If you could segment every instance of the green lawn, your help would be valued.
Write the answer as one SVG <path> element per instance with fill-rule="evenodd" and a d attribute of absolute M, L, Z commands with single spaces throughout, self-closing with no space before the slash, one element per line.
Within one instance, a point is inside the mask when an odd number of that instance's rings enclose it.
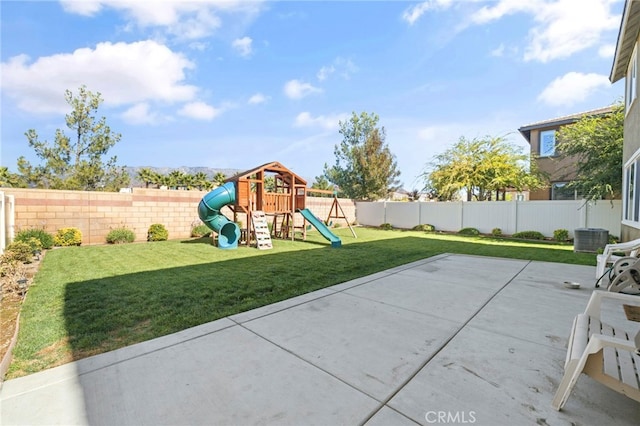
<path fill-rule="evenodd" d="M 335 231 L 343 240 L 343 248 L 333 249 L 316 232 L 310 232 L 307 242 L 274 240 L 274 249 L 265 251 L 244 247 L 234 250 L 220 250 L 209 244 L 209 239 L 63 248 L 48 251 L 22 308 L 19 336 L 8 378 L 18 377 L 71 361 L 161 336 L 234 314 L 420 259 L 447 252 L 590 265 L 595 265 L 594 254 L 574 253 L 571 245 L 519 242 L 479 237 L 463 237 L 408 231 L 386 231 L 357 227 L 358 238 L 354 239 L 347 227 Z"/>

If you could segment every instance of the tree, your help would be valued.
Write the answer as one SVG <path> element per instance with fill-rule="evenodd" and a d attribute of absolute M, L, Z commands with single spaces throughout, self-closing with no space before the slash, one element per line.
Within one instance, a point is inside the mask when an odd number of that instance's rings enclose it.
<path fill-rule="evenodd" d="M 157 183 L 160 188 L 165 187 L 168 189 L 172 188 L 175 184 L 173 180 L 169 174 L 165 175 L 159 174 Z"/>
<path fill-rule="evenodd" d="M 192 190 L 197 187 L 196 176 L 191 174 L 187 173 L 183 175 L 182 186 L 182 187 L 187 190 Z"/>
<path fill-rule="evenodd" d="M 399 184 L 397 179 L 400 175 L 395 158 L 386 144 L 386 135 L 384 127 L 378 128 L 379 117 L 374 113 L 370 115 L 363 111 L 359 116 L 354 112 L 349 121 L 339 122 L 340 132 L 344 140 L 333 148 L 336 159 L 336 164 L 330 168 L 326 163 L 324 169 L 324 176 L 332 183 L 339 186 L 346 197 L 364 200 L 373 200 L 386 197 L 388 193 L 398 188 Z"/>
<path fill-rule="evenodd" d="M 312 183 L 311 188 L 316 189 L 327 191 L 333 191 L 335 186 L 331 184 L 324 175 L 320 175 L 315 177 L 315 181 Z M 332 197 L 332 194 L 319 193 L 314 196 L 323 197 Z"/>
<path fill-rule="evenodd" d="M 81 190 L 97 190 L 116 191 L 121 187 L 129 185 L 129 177 L 124 168 L 116 166 L 117 157 L 113 156 L 104 164 L 102 158 L 121 138 L 120 134 L 112 133 L 104 117 L 98 120 L 94 117 L 102 101 L 100 93 L 93 93 L 81 86 L 76 97 L 70 90 L 65 91 L 65 99 L 73 110 L 65 116 L 67 127 L 73 131 L 73 137 L 69 137 L 61 130 L 57 128 L 53 144 L 46 141 L 40 141 L 36 131 L 32 128 L 25 133 L 30 147 L 34 149 L 37 156 L 45 162 L 33 167 L 23 156 L 18 159 L 19 172 L 28 184 L 41 188 Z"/>
<path fill-rule="evenodd" d="M 146 188 L 150 188 L 149 187 L 150 184 L 154 184 L 157 182 L 158 178 L 158 174 L 152 170 L 148 168 L 141 168 L 137 173 L 137 177 L 144 183 Z"/>
<path fill-rule="evenodd" d="M 214 175 L 213 180 L 213 182 L 215 187 L 221 186 L 225 183 L 226 177 L 222 172 L 218 172 Z"/>
<path fill-rule="evenodd" d="M 173 170 L 168 174 L 169 184 L 169 188 L 174 189 L 178 189 L 185 188 L 186 186 L 187 174 L 180 170 Z"/>
<path fill-rule="evenodd" d="M 198 188 L 198 190 L 208 190 L 212 189 L 213 185 L 213 182 L 207 177 L 206 173 L 202 172 L 198 172 L 193 176 L 194 182 L 194 186 Z"/>
<path fill-rule="evenodd" d="M 0 187 L 11 187 L 15 188 L 20 187 L 25 187 L 26 185 L 21 178 L 21 177 L 16 174 L 9 171 L 7 167 L 0 167 Z"/>
<path fill-rule="evenodd" d="M 558 149 L 563 155 L 572 156 L 576 159 L 577 167 L 577 177 L 568 184 L 568 188 L 575 189 L 586 200 L 613 199 L 619 197 L 622 192 L 623 129 L 624 125 L 624 106 L 621 102 L 613 105 L 612 113 L 600 116 L 585 116 L 575 123 L 561 128 L 558 132 Z"/>
<path fill-rule="evenodd" d="M 282 189 L 278 190 L 276 186 L 276 181 L 275 177 L 273 175 L 269 176 L 265 176 L 263 180 L 264 187 L 264 191 L 267 192 L 271 192 L 273 193 L 278 192 L 282 193 L 283 191 Z"/>
<path fill-rule="evenodd" d="M 452 200 L 457 198 L 461 192 L 466 193 L 467 202 L 475 199 L 480 201 L 492 199 L 495 192 L 495 199 L 499 200 L 501 191 L 503 201 L 507 187 L 518 190 L 538 188 L 542 184 L 543 180 L 536 170 L 528 169 L 527 156 L 521 153 L 519 149 L 508 144 L 503 137 L 487 137 L 483 139 L 475 139 L 471 140 L 461 137 L 457 143 L 443 153 L 436 156 L 431 166 L 431 170 L 422 174 L 425 179 L 425 190 L 434 195 L 440 200 Z"/>

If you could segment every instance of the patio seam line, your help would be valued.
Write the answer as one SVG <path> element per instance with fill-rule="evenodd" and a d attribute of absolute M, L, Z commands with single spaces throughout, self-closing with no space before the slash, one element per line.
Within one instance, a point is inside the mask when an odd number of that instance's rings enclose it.
<path fill-rule="evenodd" d="M 241 322 L 237 320 L 230 317 L 225 317 L 237 325 L 241 326 L 245 324 L 277 314 L 292 308 L 298 307 L 308 303 L 338 294 L 344 291 L 332 291 L 332 293 L 326 294 L 293 304 L 274 311 L 269 312 L 259 316 Z M 354 287 L 374 281 L 378 279 L 377 277 L 376 279 L 368 281 L 364 283 L 354 286 Z M 323 290 L 329 288 L 322 288 L 324 289 L 313 290 L 316 291 Z M 307 294 L 314 293 L 312 292 L 308 293 L 305 293 L 299 296 Z M 232 316 L 234 316 L 242 314 L 243 313 L 238 314 Z M 264 305 L 265 307 L 270 305 Z M 286 299 L 282 301 L 289 300 Z"/>
<path fill-rule="evenodd" d="M 300 306 L 312 301 L 319 300 L 339 293 L 348 294 L 346 292 L 351 289 L 359 287 L 363 285 L 368 284 L 387 277 L 412 268 L 418 265 L 408 266 L 418 262 L 431 263 L 444 254 L 441 254 L 429 257 L 403 265 L 398 267 L 407 266 L 399 271 L 385 273 L 385 271 L 380 271 L 370 275 L 386 273 L 384 275 L 374 278 L 341 290 L 333 290 L 332 287 L 348 283 L 350 281 L 366 278 L 367 276 L 357 278 L 337 284 L 333 286 L 321 288 L 308 293 L 304 293 L 295 297 L 299 297 L 310 294 L 316 291 L 325 290 L 333 291 L 332 293 L 323 295 L 293 304 L 271 312 L 243 321 L 239 321 L 231 317 L 241 315 L 250 311 L 243 312 L 222 318 L 226 318 L 238 325 L 240 325 L 260 319 L 282 312 L 291 308 Z M 450 254 L 445 254 L 443 258 L 452 256 Z M 265 305 L 256 309 L 260 309 L 270 305 Z M 290 299 L 286 299 L 276 303 L 283 302 Z"/>
<path fill-rule="evenodd" d="M 379 407 L 358 425 L 363 426 L 370 420 L 384 407 L 393 408 L 387 405 L 422 369 L 442 351 L 489 303 L 521 274 L 531 263 L 531 261 L 527 261 L 525 265 L 517 272 L 501 287 L 474 313 L 448 338 L 442 343 L 438 349 L 434 352 L 406 379 L 383 401 Z"/>
<path fill-rule="evenodd" d="M 385 405 L 385 407 L 395 412 L 395 413 L 400 415 L 413 423 L 417 425 L 422 425 L 421 423 L 408 416 L 408 415 L 399 411 L 393 407 L 391 407 L 387 405 Z M 368 421 L 380 410 L 376 410 L 374 414 L 370 417 Z"/>
<path fill-rule="evenodd" d="M 237 325 L 241 325 L 247 323 L 270 316 L 271 315 L 285 311 L 291 308 L 300 306 L 313 301 L 322 299 L 335 294 L 339 292 L 333 291 L 332 293 L 326 294 L 311 298 L 307 300 L 301 301 L 297 303 L 291 304 L 281 308 L 246 320 L 241 321 L 241 320 L 232 318 L 251 312 L 253 310 L 258 310 L 270 306 L 271 304 L 266 305 L 247 311 L 242 312 L 225 317 L 222 317 L 228 319 L 233 322 Z M 314 290 L 308 293 L 304 293 L 293 297 L 302 297 L 313 293 L 318 291 L 325 290 L 330 290 L 327 288 L 322 288 L 317 290 Z M 292 299 L 285 299 L 278 302 L 274 302 L 273 304 L 282 303 Z"/>
<path fill-rule="evenodd" d="M 342 290 L 337 290 L 330 294 L 327 294 L 285 307 L 279 310 L 242 322 L 240 322 L 230 317 L 225 317 L 237 325 L 278 348 L 290 354 L 296 358 L 345 384 L 351 388 L 377 402 L 381 402 L 378 398 L 360 389 L 338 377 L 332 373 L 304 358 L 285 347 L 275 342 L 255 331 L 245 326 L 247 324 L 258 319 L 264 318 L 280 312 L 331 296 L 339 294 L 343 294 L 350 297 L 357 297 L 344 292 L 350 289 L 358 287 L 398 273 L 411 268 L 415 267 L 417 262 L 429 263 L 439 259 L 454 256 L 454 255 L 447 253 L 433 256 L 399 266 L 404 268 L 397 271 L 388 273 L 380 277 L 375 278 Z M 408 309 L 386 304 L 387 306 L 391 306 L 402 309 L 406 311 L 414 312 Z M 383 302 L 365 299 L 371 302 L 383 304 Z M 454 321 L 446 320 L 454 324 L 458 324 Z M 381 409 L 378 407 L 373 414 Z"/>
<path fill-rule="evenodd" d="M 547 344 L 536 341 L 525 339 L 505 333 L 497 332 L 494 330 L 471 324 L 467 326 L 485 332 L 494 334 L 500 336 L 505 337 L 523 342 L 543 346 L 552 349 L 556 350 L 562 353 L 567 353 L 566 347 L 563 349 Z"/>
<path fill-rule="evenodd" d="M 238 323 L 237 325 L 243 329 L 253 334 L 259 338 L 287 353 L 298 359 L 304 363 L 309 365 L 353 389 L 357 392 L 364 395 L 369 398 L 379 403 L 381 401 L 377 398 L 347 382 L 334 374 L 295 353 L 291 350 L 277 343 L 257 332 L 251 329 L 244 326 L 244 324 Z"/>
<path fill-rule="evenodd" d="M 399 309 L 424 316 L 438 319 L 456 324 L 460 324 L 460 322 L 452 319 L 429 313 L 419 311 L 393 304 L 385 302 L 381 300 L 375 299 L 360 295 L 349 293 L 349 291 L 364 284 L 368 284 L 377 280 L 376 279 L 338 291 L 348 296 L 368 301 Z M 522 271 L 532 261 L 529 261 L 523 266 L 524 267 L 508 280 L 506 284 L 504 284 L 497 289 L 486 287 L 489 292 L 494 292 L 492 295 L 487 297 L 486 301 L 481 303 L 480 310 L 487 304 L 509 283 L 518 275 L 519 275 Z M 413 268 L 407 268 L 385 276 L 386 277 L 392 275 L 400 274 L 405 271 Z M 478 311 L 473 314 L 472 320 L 479 312 Z M 454 255 L 448 254 L 446 257 L 456 256 Z M 467 255 L 459 255 L 463 257 Z"/>
<path fill-rule="evenodd" d="M 175 343 L 164 345 L 160 347 L 131 356 L 97 366 L 74 374 L 69 376 L 67 375 L 45 385 L 36 387 L 35 389 L 44 388 L 54 384 L 63 382 L 89 374 L 135 359 L 169 348 L 180 345 L 183 343 L 193 341 L 218 332 L 238 326 L 235 321 L 230 320 L 233 324 L 183 340 Z M 11 380 L 18 380 L 22 378 L 26 378 L 34 374 L 41 373 L 37 372 L 28 375 L 19 377 Z M 90 359 L 91 358 L 84 358 L 74 362 L 81 362 L 85 360 Z M 109 353 L 112 351 L 94 355 L 98 356 Z M 150 341 L 144 341 L 136 344 L 143 344 Z M 51 369 L 43 370 L 40 372 L 50 371 Z M 13 395 L 16 396 L 23 394 L 24 392 Z M 160 338 L 172 335 L 171 334 L 159 337 Z M 58 366 L 59 367 L 68 365 L 69 363 Z M 125 349 L 126 347 L 119 349 Z"/>
<path fill-rule="evenodd" d="M 391 307 L 416 314 L 445 321 L 450 322 L 454 324 L 460 324 L 460 321 L 458 321 L 429 313 L 423 312 L 397 305 L 374 299 L 359 295 L 350 294 L 345 292 L 344 294 L 351 297 Z M 486 302 L 481 303 L 481 307 L 491 300 L 493 296 L 491 296 L 486 299 Z"/>

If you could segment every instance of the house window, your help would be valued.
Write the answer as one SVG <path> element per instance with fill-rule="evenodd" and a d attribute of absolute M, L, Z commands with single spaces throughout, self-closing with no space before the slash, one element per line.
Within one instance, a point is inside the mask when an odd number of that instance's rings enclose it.
<path fill-rule="evenodd" d="M 623 223 L 636 227 L 640 227 L 640 195 L 637 190 L 640 182 L 640 174 L 638 173 L 640 165 L 640 149 L 634 155 L 625 165 L 624 170 L 624 179 L 623 198 L 624 202 L 623 209 Z"/>
<path fill-rule="evenodd" d="M 543 157 L 551 156 L 555 155 L 556 141 L 556 134 L 555 130 L 549 130 L 545 131 L 540 131 L 540 156 Z"/>
<path fill-rule="evenodd" d="M 551 200 L 576 200 L 576 194 L 575 190 L 567 188 L 568 182 L 554 182 L 551 187 Z"/>
<path fill-rule="evenodd" d="M 627 111 L 637 96 L 637 44 L 633 52 L 632 56 L 630 60 L 629 67 L 627 71 L 626 82 L 626 103 Z"/>

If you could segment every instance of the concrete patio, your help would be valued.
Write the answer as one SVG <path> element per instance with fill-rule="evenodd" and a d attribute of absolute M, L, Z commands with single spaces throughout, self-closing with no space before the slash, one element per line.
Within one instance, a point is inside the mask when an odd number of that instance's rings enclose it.
<path fill-rule="evenodd" d="M 640 423 L 640 404 L 582 375 L 564 409 L 557 413 L 550 404 L 563 372 L 567 340 L 573 317 L 584 309 L 594 284 L 595 267 L 460 255 L 440 255 L 129 347 L 82 360 L 4 383 L 0 393 L 0 424 L 5 425 L 67 424 L 96 425 L 242 425 L 265 424 L 318 425 L 404 425 L 427 424 L 521 425 L 636 425 Z M 621 307 L 605 306 L 608 323 L 625 322 Z M 583 283 L 578 291 L 563 287 L 564 280 Z M 626 322 L 625 329 L 637 324 Z"/>

